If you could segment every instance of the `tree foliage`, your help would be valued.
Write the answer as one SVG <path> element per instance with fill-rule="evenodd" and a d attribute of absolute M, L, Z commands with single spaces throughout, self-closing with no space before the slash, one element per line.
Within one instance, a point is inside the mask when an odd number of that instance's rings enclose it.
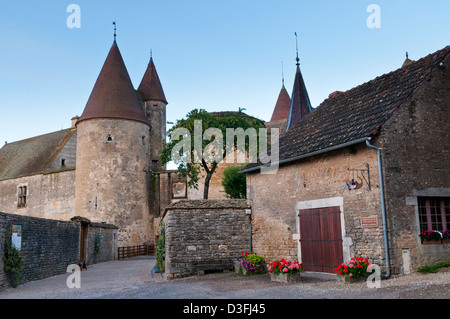
<path fill-rule="evenodd" d="M 240 128 L 244 131 L 253 127 L 258 135 L 258 128 L 264 128 L 262 121 L 247 115 L 241 112 L 231 112 L 209 113 L 203 109 L 194 109 L 187 114 L 186 118 L 177 121 L 173 127 L 168 132 L 168 137 L 169 141 L 165 144 L 160 156 L 163 164 L 173 161 L 177 165 L 180 175 L 188 178 L 188 187 L 198 189 L 198 184 L 202 171 L 206 174 L 205 178 L 203 198 L 208 199 L 209 183 L 218 166 L 221 161 L 215 160 L 215 156 L 226 158 L 228 148 L 225 141 L 221 144 L 215 144 L 217 141 L 217 135 L 211 135 L 211 130 L 216 129 L 214 132 L 220 132 L 224 141 L 227 133 L 227 129 L 236 129 Z M 201 137 L 198 136 L 199 128 L 195 126 L 196 121 L 201 121 Z M 186 143 L 180 148 L 180 139 L 185 138 Z M 204 152 L 209 148 L 214 144 L 212 152 Z M 249 144 L 249 140 L 245 140 L 245 147 L 247 148 Z M 201 146 L 202 154 L 198 154 L 198 147 Z M 233 142 L 236 147 L 237 137 Z M 181 136 L 180 131 L 183 128 L 184 132 Z"/>
<path fill-rule="evenodd" d="M 229 166 L 224 169 L 223 176 L 221 183 L 227 196 L 228 197 L 234 199 L 246 199 L 246 175 L 238 172 L 246 165 L 233 166 Z"/>

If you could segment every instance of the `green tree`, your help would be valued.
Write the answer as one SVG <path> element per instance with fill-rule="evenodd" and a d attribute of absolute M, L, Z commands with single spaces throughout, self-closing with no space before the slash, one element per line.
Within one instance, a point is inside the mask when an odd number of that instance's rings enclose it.
<path fill-rule="evenodd" d="M 229 166 L 224 169 L 223 176 L 221 183 L 224 188 L 224 190 L 227 195 L 227 197 L 235 199 L 246 199 L 246 175 L 238 172 L 242 170 L 245 165 L 244 165 L 234 166 Z"/>
<path fill-rule="evenodd" d="M 178 166 L 178 170 L 181 176 L 188 177 L 188 187 L 198 189 L 198 182 L 202 171 L 206 173 L 204 184 L 203 198 L 208 200 L 209 187 L 210 181 L 217 168 L 218 164 L 225 158 L 230 149 L 236 149 L 239 145 L 237 137 L 233 138 L 231 147 L 225 139 L 227 135 L 227 129 L 239 129 L 245 131 L 254 129 L 258 138 L 259 128 L 264 128 L 263 122 L 242 112 L 227 112 L 209 113 L 202 109 L 195 109 L 187 114 L 186 118 L 177 121 L 173 127 L 168 131 L 168 141 L 162 150 L 160 156 L 163 164 L 173 161 Z M 254 144 L 259 145 L 256 143 L 250 143 L 249 138 L 245 138 L 245 149 Z M 201 125 L 197 125 L 200 121 Z"/>

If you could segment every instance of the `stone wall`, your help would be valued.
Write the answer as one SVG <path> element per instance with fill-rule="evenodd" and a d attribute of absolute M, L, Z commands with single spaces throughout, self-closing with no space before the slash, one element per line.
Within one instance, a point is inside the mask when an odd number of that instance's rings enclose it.
<path fill-rule="evenodd" d="M 300 209 L 324 207 L 341 206 L 341 225 L 343 244 L 343 257 L 344 261 L 356 256 L 364 256 L 384 267 L 384 246 L 381 210 L 381 203 L 376 152 L 363 144 L 357 146 L 343 149 L 304 159 L 289 165 L 280 166 L 278 172 L 274 174 L 261 174 L 257 172 L 247 174 L 247 197 L 252 207 L 252 216 L 254 252 L 265 257 L 268 261 L 283 258 L 301 261 L 301 257 L 298 213 Z M 361 220 L 366 217 L 376 218 L 377 223 L 374 227 L 368 228 L 362 227 Z M 366 164 L 370 167 L 370 187 L 360 172 L 352 171 L 354 169 L 367 169 Z M 346 183 L 354 179 L 363 185 L 357 189 L 349 190 L 345 188 Z M 367 171 L 364 175 L 368 182 Z"/>
<path fill-rule="evenodd" d="M 0 213 L 0 248 L 3 258 L 3 252 L 5 241 L 5 231 L 9 224 L 20 225 L 22 230 L 22 246 L 21 253 L 23 257 L 23 271 L 24 277 L 22 282 L 25 282 L 42 279 L 54 275 L 65 273 L 68 265 L 73 264 L 77 262 L 80 249 L 80 224 L 66 221 L 61 221 L 29 217 L 3 213 Z M 7 275 L 5 274 L 3 266 L 3 261 L 0 261 L 0 287 L 8 285 Z"/>
<path fill-rule="evenodd" d="M 169 278 L 174 278 L 192 275 L 202 272 L 232 269 L 235 261 L 243 251 L 249 251 L 250 235 L 250 219 L 246 212 L 250 207 L 245 200 L 183 200 L 167 207 L 164 219 L 166 239 L 166 272 Z"/>
<path fill-rule="evenodd" d="M 419 232 L 419 224 L 417 204 L 417 197 L 450 197 L 450 140 L 449 136 L 450 128 L 450 56 L 447 56 L 442 65 L 437 67 L 432 71 L 430 79 L 424 82 L 404 104 L 394 114 L 382 127 L 377 143 L 382 150 L 383 167 L 386 191 L 386 202 L 389 220 L 390 238 L 392 249 L 391 261 L 394 272 L 403 272 L 404 250 L 411 255 L 411 265 L 413 269 L 421 266 L 434 264 L 440 261 L 450 261 L 450 245 L 428 246 L 422 245 L 418 236 Z"/>
<path fill-rule="evenodd" d="M 43 218 L 62 220 L 68 220 L 74 216 L 75 206 L 75 169 L 69 169 L 60 171 L 0 181 L 0 210 L 15 214 Z M 18 186 L 27 186 L 27 206 L 18 208 L 17 204 L 18 200 Z"/>
<path fill-rule="evenodd" d="M 118 226 L 118 240 L 120 246 L 131 246 L 153 243 L 153 216 L 150 207 L 151 175 L 149 171 L 149 126 L 144 123 L 134 121 L 114 119 L 92 119 L 80 122 L 77 126 L 77 161 L 75 185 L 75 215 L 84 217 L 98 223 L 104 222 Z"/>
<path fill-rule="evenodd" d="M 95 223 L 85 218 L 79 217 L 78 216 L 71 219 L 71 221 L 78 223 L 83 223 L 87 225 L 86 246 L 86 261 L 87 265 L 102 262 L 118 259 L 118 230 L 116 226 L 110 224 L 100 223 Z M 95 255 L 95 245 L 98 234 L 100 237 L 100 246 L 99 253 Z"/>
<path fill-rule="evenodd" d="M 21 254 L 23 257 L 23 273 L 24 277 L 21 282 L 22 283 L 41 279 L 55 275 L 66 273 L 67 267 L 71 264 L 76 264 L 79 259 L 80 253 L 80 242 L 81 220 L 76 218 L 72 221 L 63 221 L 31 217 L 5 213 L 0 213 L 0 248 L 2 258 L 4 250 L 6 228 L 11 224 L 21 226 Z M 82 220 L 89 224 L 87 238 L 88 265 L 94 261 L 93 250 L 96 234 L 101 231 L 102 237 L 102 243 L 97 261 L 108 261 L 116 258 L 117 245 L 114 241 L 115 237 L 116 227 L 109 225 L 93 224 L 88 220 Z M 7 287 L 10 283 L 7 275 L 4 270 L 3 258 L 0 259 L 0 289 Z"/>

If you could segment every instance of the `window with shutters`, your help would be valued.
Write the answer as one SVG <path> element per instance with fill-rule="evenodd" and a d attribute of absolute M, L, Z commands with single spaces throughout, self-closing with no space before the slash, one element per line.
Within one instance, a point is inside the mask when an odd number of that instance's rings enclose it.
<path fill-rule="evenodd" d="M 27 194 L 27 186 L 19 186 L 18 189 L 18 203 L 17 207 L 19 208 L 24 207 L 26 206 Z"/>

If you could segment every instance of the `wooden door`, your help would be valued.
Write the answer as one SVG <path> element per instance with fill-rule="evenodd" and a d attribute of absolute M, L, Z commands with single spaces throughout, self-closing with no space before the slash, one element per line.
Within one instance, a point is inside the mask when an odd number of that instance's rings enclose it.
<path fill-rule="evenodd" d="M 299 215 L 301 252 L 303 268 L 307 271 L 312 271 L 334 273 L 334 268 L 343 262 L 342 237 L 340 215 L 340 207 L 328 207 L 322 208 L 300 210 Z"/>
<path fill-rule="evenodd" d="M 86 250 L 87 242 L 88 228 L 88 224 L 82 222 L 81 224 L 80 241 L 80 260 L 82 260 L 86 261 Z"/>

